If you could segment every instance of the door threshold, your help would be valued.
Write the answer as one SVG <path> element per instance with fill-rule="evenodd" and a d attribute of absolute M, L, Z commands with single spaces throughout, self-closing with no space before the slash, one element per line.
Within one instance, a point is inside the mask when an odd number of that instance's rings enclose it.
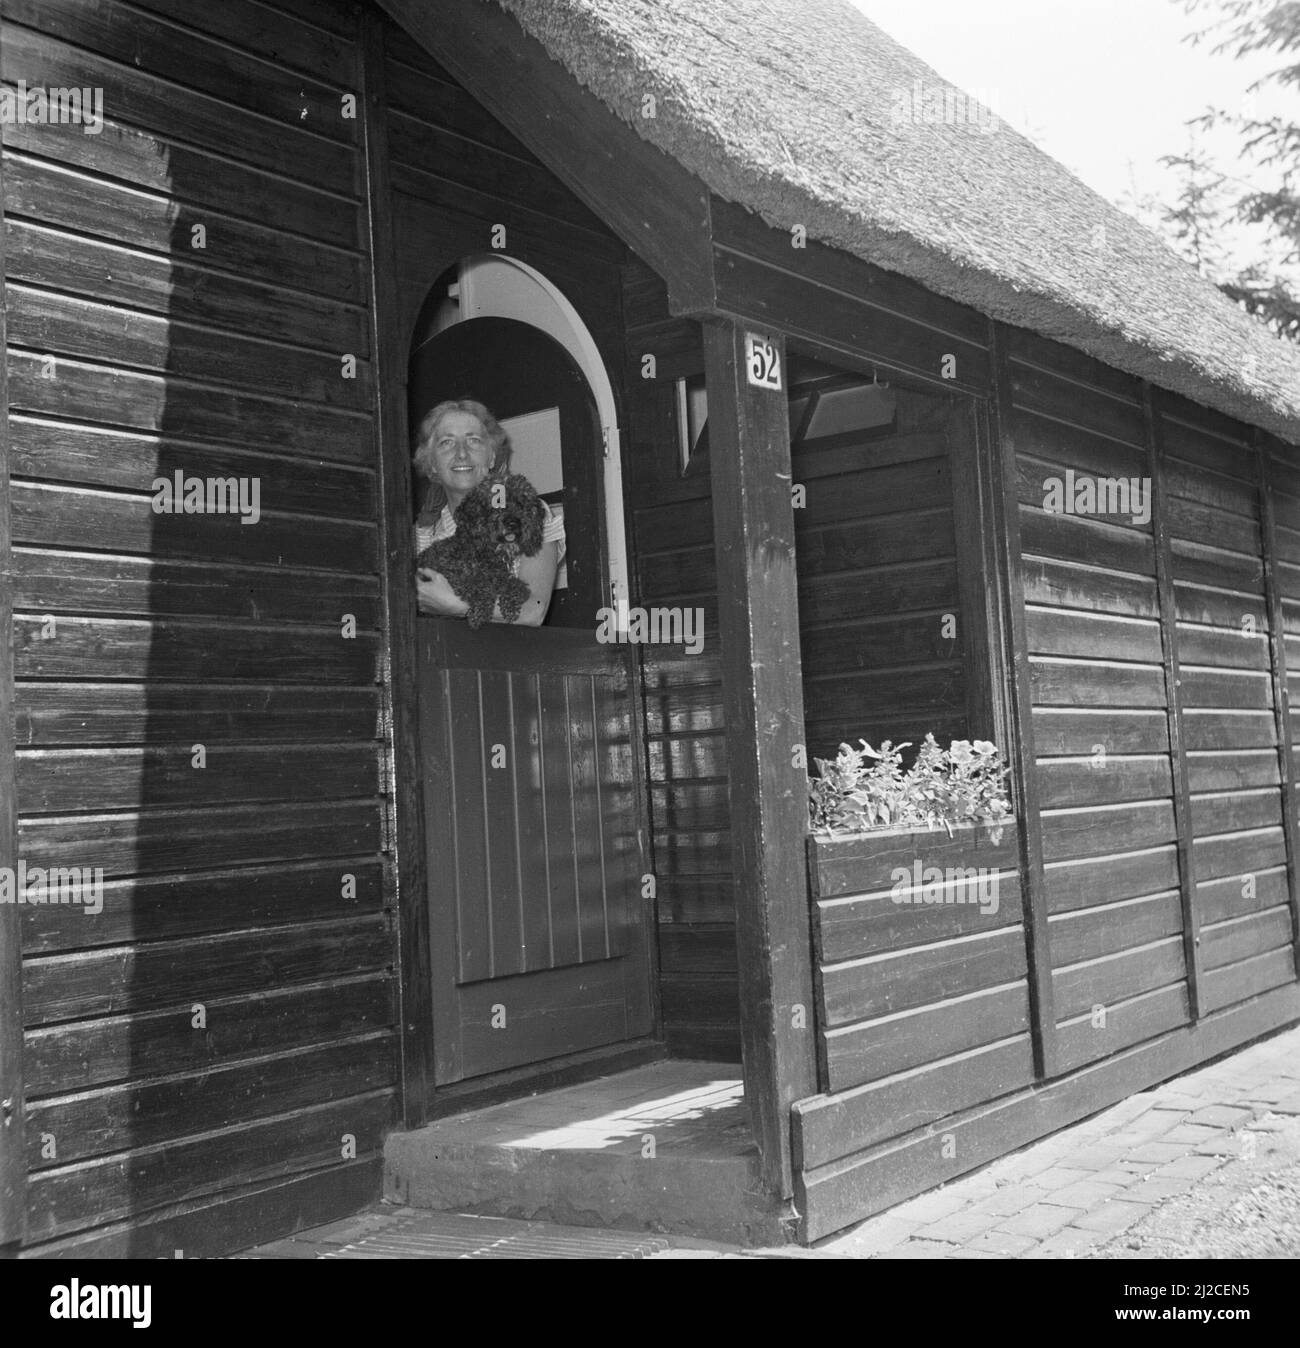
<path fill-rule="evenodd" d="M 427 1119 L 432 1120 L 530 1095 L 573 1085 L 661 1060 L 668 1056 L 666 1044 L 660 1039 L 645 1038 L 555 1058 L 534 1065 L 497 1072 L 435 1089 Z"/>

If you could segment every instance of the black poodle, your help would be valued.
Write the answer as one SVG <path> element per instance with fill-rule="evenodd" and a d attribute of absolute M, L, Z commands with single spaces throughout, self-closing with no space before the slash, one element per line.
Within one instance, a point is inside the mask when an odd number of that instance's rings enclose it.
<path fill-rule="evenodd" d="M 545 515 L 544 505 L 528 479 L 517 473 L 503 477 L 487 478 L 468 493 L 454 512 L 456 531 L 451 537 L 434 542 L 416 557 L 417 567 L 441 572 L 457 596 L 469 605 L 467 620 L 473 630 L 490 620 L 497 604 L 505 621 L 515 622 L 530 591 L 526 583 L 513 574 L 512 562 L 515 555 L 534 556 L 542 546 Z"/>

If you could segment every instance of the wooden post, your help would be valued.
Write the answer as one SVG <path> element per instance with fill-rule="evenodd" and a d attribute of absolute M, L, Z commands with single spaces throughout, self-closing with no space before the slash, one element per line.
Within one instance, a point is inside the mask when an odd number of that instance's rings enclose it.
<path fill-rule="evenodd" d="M 1189 1012 L 1193 1023 L 1201 1017 L 1200 992 L 1203 976 L 1192 837 L 1193 833 L 1188 770 L 1183 729 L 1180 660 L 1178 646 L 1176 596 L 1173 583 L 1171 547 L 1166 510 L 1164 506 L 1163 441 L 1153 387 L 1143 383 L 1143 410 L 1151 479 L 1151 506 L 1166 697 L 1168 735 L 1171 760 L 1177 860 L 1179 869 L 1184 958 L 1187 977 Z"/>
<path fill-rule="evenodd" d="M 817 1093 L 815 1035 L 805 840 L 809 823 L 784 339 L 773 333 L 755 333 L 762 343 L 757 377 L 746 354 L 746 328 L 729 317 L 704 324 L 712 488 L 736 904 L 742 1046 L 746 1098 L 767 1186 L 787 1198 L 793 1193 L 790 1129 L 792 1103 Z"/>
<path fill-rule="evenodd" d="M 1273 697 L 1278 748 L 1289 904 L 1292 917 L 1293 954 L 1300 974 L 1300 839 L 1298 835 L 1298 812 L 1300 808 L 1300 794 L 1297 787 L 1290 706 L 1283 601 L 1276 570 L 1276 530 L 1269 461 L 1271 447 L 1269 439 L 1256 429 L 1253 434 L 1259 477 L 1262 547 L 1270 646 Z"/>
<path fill-rule="evenodd" d="M 16 903 L 0 904 L 0 1258 L 15 1255 L 24 1238 L 26 1219 L 26 1177 L 24 1129 L 22 970 L 19 909 Z M 0 436 L 0 866 L 17 869 L 13 686 L 14 670 L 12 603 L 13 576 L 9 514 L 9 454 L 7 384 L 7 339 L 4 306 L 0 305 L 0 416 L 4 419 L 5 433 Z M 0 276 L 5 270 L 3 210 L 3 160 L 0 156 Z"/>
<path fill-rule="evenodd" d="M 385 790 L 389 800 L 389 843 L 396 857 L 386 880 L 388 902 L 396 904 L 403 1120 L 407 1129 L 422 1125 L 430 1113 L 433 1076 L 432 1000 L 417 699 L 419 670 L 413 583 L 414 563 L 409 456 L 405 401 L 408 354 L 399 316 L 389 173 L 382 14 L 368 8 L 361 18 L 366 195 L 377 408 L 376 428 L 385 573 L 383 589 L 386 637 L 384 696 Z"/>
<path fill-rule="evenodd" d="M 1057 1075 L 1057 1039 L 1047 917 L 1042 835 L 1032 717 L 1032 688 L 1028 656 L 1015 448 L 1010 426 L 1012 398 L 1004 329 L 994 321 L 990 326 L 995 385 L 989 453 L 998 554 L 998 587 L 1006 602 L 1006 635 L 1011 645 L 1001 661 L 1010 682 L 1009 741 L 1005 748 L 1017 789 L 1024 896 L 1022 901 L 1027 953 L 1031 1028 L 1036 1074 L 1043 1079 Z"/>

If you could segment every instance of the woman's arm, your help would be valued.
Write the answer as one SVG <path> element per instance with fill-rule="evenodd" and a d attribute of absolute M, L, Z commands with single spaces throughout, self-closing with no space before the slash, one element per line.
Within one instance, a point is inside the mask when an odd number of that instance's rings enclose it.
<path fill-rule="evenodd" d="M 463 617 L 468 613 L 469 607 L 455 592 L 441 573 L 421 568 L 416 571 L 417 604 L 420 611 L 444 616 Z"/>
<path fill-rule="evenodd" d="M 529 597 L 523 604 L 519 615 L 514 621 L 516 625 L 539 626 L 544 619 L 550 604 L 558 567 L 558 548 L 555 542 L 545 542 L 536 554 L 519 558 L 518 576 L 529 586 Z M 494 621 L 502 621 L 499 606 L 494 613 Z"/>
<path fill-rule="evenodd" d="M 520 557 L 518 576 L 529 587 L 529 598 L 522 604 L 519 616 L 514 621 L 515 625 L 540 626 L 550 605 L 558 564 L 558 546 L 551 541 L 543 544 L 538 553 L 530 557 Z M 449 617 L 464 617 L 469 611 L 469 605 L 460 599 L 442 574 L 421 568 L 417 573 L 417 603 L 420 611 Z M 498 604 L 494 609 L 492 621 L 505 623 Z"/>

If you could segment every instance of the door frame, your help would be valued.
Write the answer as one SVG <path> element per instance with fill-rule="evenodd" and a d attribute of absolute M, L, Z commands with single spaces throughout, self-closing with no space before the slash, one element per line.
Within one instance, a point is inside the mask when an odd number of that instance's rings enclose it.
<path fill-rule="evenodd" d="M 408 361 L 419 308 L 407 315 L 398 263 L 397 198 L 389 168 L 383 17 L 370 10 L 362 18 L 366 222 L 370 257 L 370 293 L 376 381 L 376 454 L 379 472 L 384 632 L 383 711 L 386 878 L 386 897 L 395 921 L 394 1015 L 399 1047 L 401 1124 L 410 1130 L 439 1115 L 480 1103 L 600 1075 L 665 1055 L 654 900 L 642 901 L 653 1024 L 648 1037 L 528 1068 L 512 1069 L 435 1091 L 425 826 L 419 752 L 419 644 L 411 582 L 414 569 L 413 508 L 407 404 Z M 589 344 L 578 360 L 598 401 L 609 457 L 619 462 L 618 537 L 624 537 L 625 520 L 617 414 L 618 400 L 606 365 L 580 314 L 555 283 L 512 250 L 510 259 L 539 277 Z M 649 870 L 643 694 L 639 678 L 630 694 L 639 843 L 644 873 Z M 428 286 L 460 259 L 445 255 L 430 265 Z M 594 362 L 599 374 L 594 381 L 588 366 Z"/>

